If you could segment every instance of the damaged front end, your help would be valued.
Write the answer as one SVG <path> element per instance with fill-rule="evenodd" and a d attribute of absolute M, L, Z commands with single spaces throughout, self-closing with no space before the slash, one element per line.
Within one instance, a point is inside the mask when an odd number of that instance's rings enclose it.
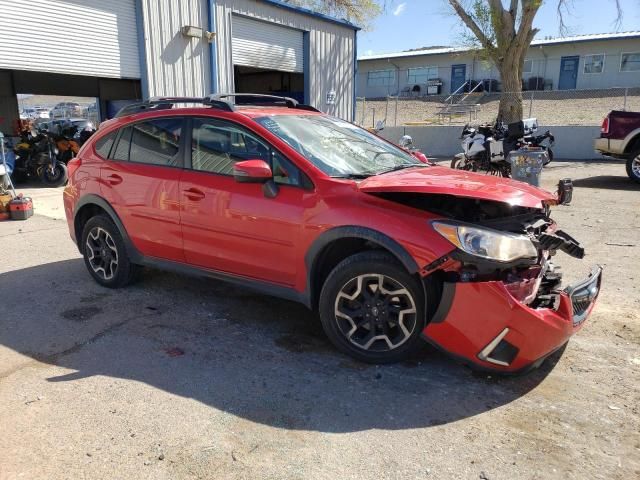
<path fill-rule="evenodd" d="M 437 278 L 443 290 L 438 306 L 430 310 L 430 320 L 423 332 L 425 339 L 476 368 L 509 372 L 519 372 L 537 366 L 550 354 L 566 343 L 571 335 L 577 331 L 590 313 L 600 291 L 601 267 L 595 267 L 588 278 L 562 289 L 562 272 L 554 265 L 553 258 L 559 251 L 580 259 L 585 255 L 583 247 L 569 235 L 559 229 L 549 215 L 549 208 L 532 208 L 515 206 L 493 201 L 454 197 L 447 195 L 415 195 L 409 198 L 401 194 L 387 194 L 386 198 L 437 214 L 443 218 L 430 222 L 433 229 L 456 246 L 455 250 L 424 267 L 421 272 L 424 279 Z"/>

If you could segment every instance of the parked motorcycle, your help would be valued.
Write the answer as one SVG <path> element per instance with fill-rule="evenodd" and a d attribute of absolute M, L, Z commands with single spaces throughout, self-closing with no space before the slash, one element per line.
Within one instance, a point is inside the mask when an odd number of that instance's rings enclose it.
<path fill-rule="evenodd" d="M 534 147 L 541 148 L 547 152 L 548 159 L 544 165 L 548 164 L 553 158 L 553 153 L 551 149 L 555 140 L 554 136 L 547 130 L 543 135 L 537 136 L 533 134 L 537 129 L 537 119 L 527 119 L 520 122 L 515 122 L 508 125 L 498 122 L 494 125 L 486 124 L 480 125 L 477 129 L 468 125 L 464 126 L 461 136 L 463 152 L 455 156 L 451 163 L 451 168 L 479 172 L 485 172 L 492 175 L 511 177 L 511 166 L 508 160 L 509 152 L 525 147 Z M 543 144 L 548 141 L 548 145 Z"/>
<path fill-rule="evenodd" d="M 15 148 L 16 161 L 13 176 L 16 180 L 27 180 L 36 178 L 46 185 L 54 187 L 61 186 L 67 183 L 68 173 L 65 163 L 59 160 L 60 153 L 53 135 L 46 132 L 36 132 L 32 130 L 26 130 L 21 133 L 21 139 Z"/>

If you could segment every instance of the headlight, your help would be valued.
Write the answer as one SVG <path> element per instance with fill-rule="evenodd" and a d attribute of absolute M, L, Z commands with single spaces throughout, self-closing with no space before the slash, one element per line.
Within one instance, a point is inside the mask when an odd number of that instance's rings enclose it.
<path fill-rule="evenodd" d="M 534 258 L 538 255 L 536 248 L 527 236 L 508 233 L 461 224 L 436 221 L 432 223 L 435 230 L 461 250 L 472 255 L 484 258 L 503 262 L 507 262 L 523 258 Z"/>

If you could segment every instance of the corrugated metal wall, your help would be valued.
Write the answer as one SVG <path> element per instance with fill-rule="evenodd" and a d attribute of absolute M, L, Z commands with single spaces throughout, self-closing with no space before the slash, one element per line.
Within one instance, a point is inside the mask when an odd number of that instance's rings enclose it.
<path fill-rule="evenodd" d="M 141 0 L 144 25 L 145 54 L 149 96 L 203 96 L 210 93 L 210 79 L 209 44 L 205 39 L 182 37 L 181 26 L 191 25 L 207 29 L 207 0 Z"/>
<path fill-rule="evenodd" d="M 236 13 L 280 24 L 308 32 L 310 51 L 307 69 L 309 76 L 308 82 L 311 104 L 323 111 L 347 119 L 351 121 L 353 106 L 355 32 L 353 29 L 254 0 L 216 0 L 216 16 L 218 72 L 218 92 L 233 92 L 232 27 L 232 14 Z M 336 105 L 326 105 L 327 92 L 336 91 Z"/>
<path fill-rule="evenodd" d="M 134 0 L 112 0 L 108 2 L 101 0 L 0 0 L 0 68 L 119 78 L 140 78 L 139 59 Z"/>

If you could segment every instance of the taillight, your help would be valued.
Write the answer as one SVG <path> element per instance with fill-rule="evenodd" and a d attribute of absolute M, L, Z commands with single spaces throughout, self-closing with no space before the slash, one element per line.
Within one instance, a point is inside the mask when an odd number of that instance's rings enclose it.
<path fill-rule="evenodd" d="M 607 134 L 609 133 L 609 129 L 610 121 L 608 114 L 604 119 L 602 123 L 601 130 L 601 134 Z"/>

